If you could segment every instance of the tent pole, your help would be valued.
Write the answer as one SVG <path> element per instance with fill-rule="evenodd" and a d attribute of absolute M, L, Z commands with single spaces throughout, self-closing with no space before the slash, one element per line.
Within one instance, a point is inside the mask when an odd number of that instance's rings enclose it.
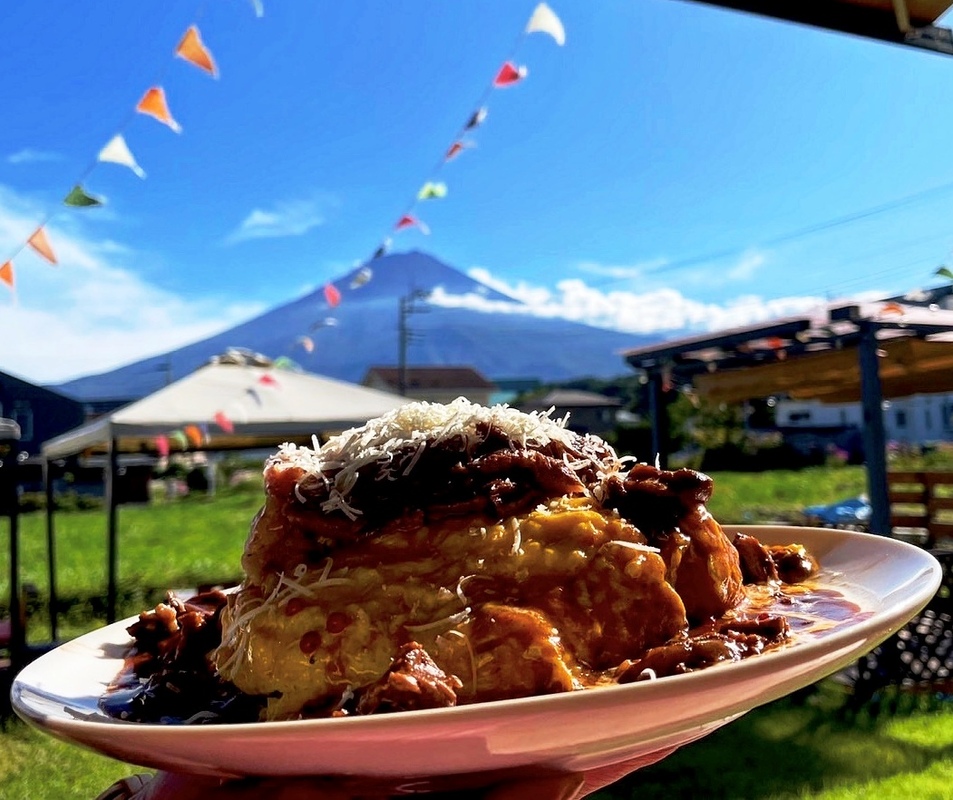
<path fill-rule="evenodd" d="M 886 440 L 882 406 L 883 398 L 877 351 L 876 326 L 865 321 L 861 323 L 861 334 L 858 347 L 858 354 L 861 378 L 861 396 L 863 416 L 863 437 L 866 465 L 868 492 L 871 505 L 870 529 L 872 533 L 887 535 L 891 533 L 886 457 Z"/>
<path fill-rule="evenodd" d="M 649 379 L 649 403 L 652 438 L 652 454 L 662 469 L 666 469 L 669 444 L 668 439 L 668 418 L 663 391 L 663 380 L 661 372 L 657 370 L 651 370 L 648 375 Z"/>
<path fill-rule="evenodd" d="M 52 466 L 50 459 L 44 459 L 43 466 L 46 506 L 47 563 L 49 592 L 48 599 L 48 609 L 51 643 L 56 643 L 58 628 L 57 609 L 58 603 L 56 585 L 55 552 L 55 534 L 54 523 L 55 503 L 53 483 Z"/>
<path fill-rule="evenodd" d="M 116 621 L 117 591 L 117 494 L 116 480 L 118 469 L 118 443 L 115 437 L 111 436 L 109 442 L 106 482 L 107 526 L 107 604 L 106 609 L 108 624 Z"/>

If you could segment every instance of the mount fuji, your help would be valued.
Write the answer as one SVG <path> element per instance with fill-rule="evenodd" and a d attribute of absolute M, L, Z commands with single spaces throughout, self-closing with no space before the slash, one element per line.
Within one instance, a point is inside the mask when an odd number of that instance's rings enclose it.
<path fill-rule="evenodd" d="M 475 280 L 422 251 L 385 255 L 333 282 L 340 295 L 340 302 L 332 308 L 322 288 L 206 339 L 102 373 L 77 378 L 55 387 L 61 392 L 86 402 L 127 401 L 138 399 L 187 374 L 230 348 L 243 348 L 275 359 L 286 357 L 307 371 L 358 383 L 370 367 L 397 364 L 402 317 L 406 325 L 406 362 L 414 366 L 472 366 L 491 380 L 524 379 L 555 382 L 584 377 L 609 378 L 628 371 L 619 351 L 655 342 L 658 338 L 598 328 L 560 318 L 534 316 L 517 300 Z"/>

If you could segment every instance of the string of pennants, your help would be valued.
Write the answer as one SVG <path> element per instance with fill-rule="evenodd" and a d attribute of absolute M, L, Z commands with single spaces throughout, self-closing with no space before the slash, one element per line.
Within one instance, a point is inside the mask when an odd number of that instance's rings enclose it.
<path fill-rule="evenodd" d="M 89 192 L 83 184 L 100 163 L 113 163 L 127 168 L 143 180 L 146 175 L 127 143 L 124 125 L 101 149 L 95 158 L 86 168 L 62 201 L 63 205 L 72 209 L 88 209 L 102 206 L 106 203 L 103 198 Z M 54 267 L 59 263 L 47 233 L 47 225 L 54 214 L 49 214 L 11 256 L 0 264 L 0 283 L 4 284 L 14 293 L 16 286 L 14 260 L 28 247 Z M 203 40 L 198 26 L 193 24 L 185 31 L 174 50 L 174 57 L 183 60 L 214 78 L 218 78 L 218 68 L 212 53 Z M 181 133 L 182 127 L 172 114 L 163 86 L 157 84 L 147 88 L 134 108 L 136 114 L 150 117 L 177 133 Z M 252 5 L 257 17 L 263 16 L 263 8 L 260 0 L 252 0 Z"/>
<path fill-rule="evenodd" d="M 466 121 L 456 134 L 438 162 L 370 258 L 371 262 L 387 253 L 391 243 L 391 235 L 414 228 L 426 235 L 430 233 L 429 227 L 419 216 L 417 208 L 421 203 L 445 198 L 448 193 L 447 183 L 438 179 L 444 166 L 475 145 L 473 134 L 485 121 L 488 115 L 487 101 L 493 91 L 517 85 L 528 76 L 527 66 L 515 63 L 519 48 L 526 36 L 533 33 L 542 33 L 550 36 L 561 47 L 565 42 L 565 31 L 561 20 L 546 3 L 542 2 L 536 6 L 511 52 L 497 72 Z M 156 452 L 162 457 L 168 457 L 172 443 L 183 449 L 200 448 L 209 440 L 211 423 L 228 435 L 236 430 L 231 416 L 224 410 L 218 410 L 209 423 L 188 425 L 165 436 L 155 437 Z M 325 284 L 322 291 L 325 302 L 330 309 L 338 308 L 342 301 L 342 292 L 333 282 Z M 368 284 L 373 276 L 371 266 L 365 265 L 352 278 L 349 288 L 356 289 Z M 301 334 L 295 341 L 309 354 L 315 349 L 313 337 Z M 298 364 L 286 357 L 280 357 L 272 363 L 276 369 L 296 369 Z M 274 389 L 280 389 L 280 382 L 272 374 L 267 373 L 259 378 L 259 383 Z M 312 324 L 311 329 L 334 326 L 338 323 L 332 316 Z M 255 388 L 250 388 L 245 392 L 254 394 Z"/>
<path fill-rule="evenodd" d="M 394 236 L 404 231 L 415 229 L 426 235 L 430 234 L 430 229 L 417 210 L 421 204 L 447 197 L 449 190 L 447 183 L 439 179 L 445 166 L 476 145 L 475 133 L 486 121 L 488 114 L 488 99 L 494 91 L 514 86 L 522 82 L 528 75 L 528 67 L 517 62 L 518 51 L 524 39 L 530 34 L 541 33 L 549 36 L 561 47 L 565 42 L 565 29 L 559 17 L 545 2 L 541 2 L 535 8 L 510 53 L 482 94 L 474 109 L 453 138 L 438 162 L 373 252 L 368 262 L 351 279 L 350 288 L 355 289 L 367 284 L 373 278 L 373 270 L 369 264 L 389 251 Z M 323 286 L 323 295 L 328 307 L 335 308 L 341 303 L 342 297 L 340 290 L 330 282 Z M 299 341 L 311 353 L 305 340 L 310 341 L 310 337 L 302 337 Z"/>
<path fill-rule="evenodd" d="M 212 423 L 225 434 L 231 435 L 236 432 L 235 409 L 242 415 L 242 405 L 248 397 L 260 405 L 262 402 L 260 390 L 280 390 L 282 385 L 279 377 L 269 371 L 262 374 L 243 390 L 242 394 L 224 408 L 217 410 L 208 422 L 188 424 L 165 434 L 160 434 L 154 437 L 153 442 L 156 452 L 161 459 L 169 457 L 175 445 L 180 451 L 186 451 L 190 448 L 201 449 L 210 441 Z M 277 372 L 296 369 L 294 362 L 285 357 L 280 357 L 271 362 L 271 369 Z"/>

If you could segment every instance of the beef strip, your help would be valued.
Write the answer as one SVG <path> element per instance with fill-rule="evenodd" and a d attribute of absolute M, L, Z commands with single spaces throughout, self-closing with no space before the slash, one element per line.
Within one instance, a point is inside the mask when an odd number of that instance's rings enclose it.
<path fill-rule="evenodd" d="M 449 707 L 456 705 L 457 697 L 456 692 L 462 687 L 462 683 L 455 675 L 448 676 L 440 669 L 421 645 L 416 642 L 410 642 L 401 647 L 391 666 L 378 682 L 362 689 L 358 698 L 356 710 L 357 714 L 366 714 Z"/>

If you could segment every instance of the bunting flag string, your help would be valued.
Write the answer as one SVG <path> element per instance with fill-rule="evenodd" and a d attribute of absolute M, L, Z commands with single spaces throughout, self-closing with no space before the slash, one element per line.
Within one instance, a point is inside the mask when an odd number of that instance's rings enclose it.
<path fill-rule="evenodd" d="M 153 445 L 160 458 L 168 458 L 171 454 L 173 445 L 177 445 L 179 450 L 186 451 L 190 448 L 201 449 L 211 441 L 210 423 L 216 426 L 225 434 L 232 435 L 236 433 L 235 417 L 223 408 L 216 410 L 209 421 L 187 424 L 176 430 L 153 436 Z M 258 387 L 264 387 L 281 391 L 282 384 L 274 374 L 267 372 L 256 378 L 254 385 L 246 386 L 241 396 L 226 404 L 227 409 L 235 411 L 241 424 L 247 423 L 249 419 L 247 404 L 242 398 L 249 397 L 259 406 L 263 406 L 263 399 Z M 287 356 L 280 356 L 271 363 L 271 369 L 279 371 L 300 371 L 301 367 Z"/>
<path fill-rule="evenodd" d="M 446 182 L 436 180 L 444 166 L 459 156 L 464 150 L 475 146 L 474 142 L 466 138 L 483 125 L 488 117 L 487 101 L 494 90 L 515 86 L 526 79 L 529 71 L 525 66 L 514 61 L 524 37 L 536 33 L 542 33 L 551 37 L 557 45 L 564 46 L 566 38 L 564 26 L 554 11 L 544 1 L 536 6 L 512 48 L 510 54 L 503 62 L 477 102 L 461 128 L 453 138 L 426 180 L 391 229 L 397 233 L 415 228 L 424 234 L 429 234 L 431 228 L 421 222 L 414 212 L 418 203 L 447 197 L 449 191 Z M 388 252 L 391 242 L 389 237 L 385 237 L 374 250 L 368 262 L 372 262 Z M 325 288 L 325 298 L 328 291 L 329 284 Z"/>
<path fill-rule="evenodd" d="M 129 147 L 121 129 L 106 143 L 63 199 L 63 205 L 72 209 L 86 209 L 99 207 L 105 204 L 104 199 L 87 191 L 82 184 L 99 163 L 113 163 L 126 167 L 141 179 L 146 177 L 145 171 L 141 168 Z M 197 25 L 193 24 L 188 28 L 179 41 L 173 53 L 174 57 L 182 59 L 214 77 L 218 78 L 218 67 L 210 50 L 205 44 Z M 150 116 L 180 134 L 183 128 L 171 113 L 164 89 L 158 82 L 147 89 L 121 127 L 125 128 L 129 120 L 138 114 Z M 0 269 L 0 280 L 13 288 L 14 260 L 28 246 L 51 264 L 56 265 L 57 261 L 44 230 L 52 217 L 51 213 L 40 223 L 34 233 L 5 261 Z M 251 0 L 257 17 L 263 16 L 263 9 L 260 0 Z"/>

